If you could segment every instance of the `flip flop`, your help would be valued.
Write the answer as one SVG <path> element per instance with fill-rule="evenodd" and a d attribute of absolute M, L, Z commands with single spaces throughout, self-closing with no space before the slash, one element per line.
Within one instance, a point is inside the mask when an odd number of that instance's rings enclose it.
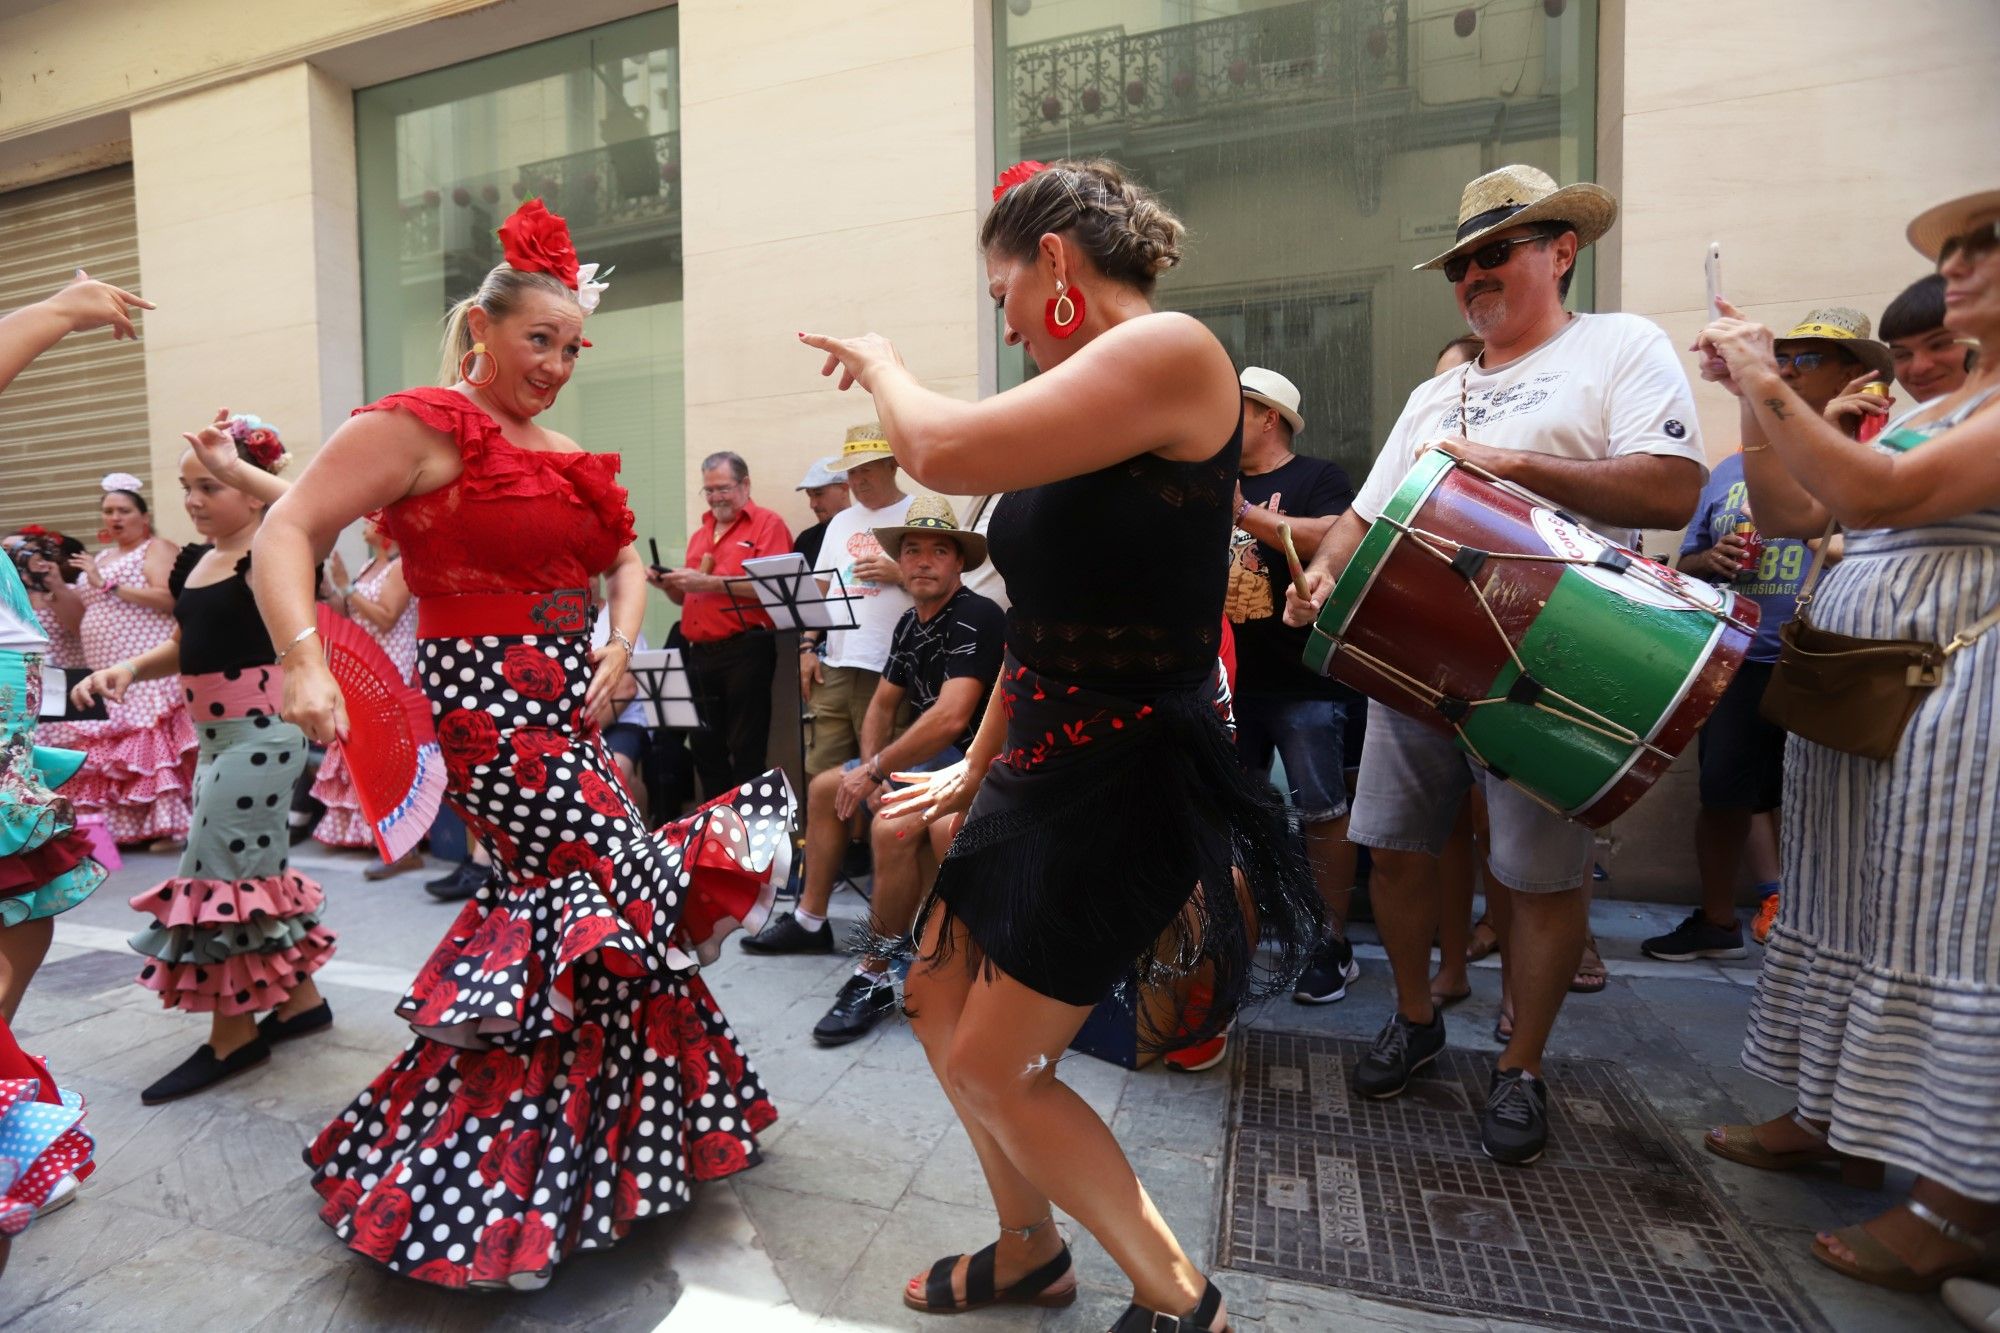
<path fill-rule="evenodd" d="M 1572 993 L 1593 994 L 1603 991 L 1608 983 L 1608 973 L 1593 935 L 1587 939 L 1584 956 L 1579 965 L 1568 989 Z"/>
<path fill-rule="evenodd" d="M 1467 962 L 1477 962 L 1495 953 L 1499 945 L 1497 934 L 1488 919 L 1483 916 L 1474 924 L 1466 952 Z"/>
<path fill-rule="evenodd" d="M 1494 1040 L 1503 1046 L 1512 1042 L 1514 1016 L 1503 1011 L 1498 1015 L 1493 1031 Z"/>
<path fill-rule="evenodd" d="M 1447 1009 L 1470 997 L 1472 992 L 1470 987 L 1455 993 L 1448 994 L 1432 992 L 1430 996 L 1434 1009 L 1439 1010 Z"/>

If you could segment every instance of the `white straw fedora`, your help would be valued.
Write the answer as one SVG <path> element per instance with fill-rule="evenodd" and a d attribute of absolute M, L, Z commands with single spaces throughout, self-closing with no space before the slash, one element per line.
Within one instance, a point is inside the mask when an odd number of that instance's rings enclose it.
<path fill-rule="evenodd" d="M 1252 366 L 1244 369 L 1239 377 L 1242 396 L 1276 409 L 1289 424 L 1295 435 L 1303 430 L 1304 422 L 1299 410 L 1301 395 L 1295 384 L 1283 375 L 1265 368 Z"/>
<path fill-rule="evenodd" d="M 1439 268 L 1450 258 L 1478 247 L 1485 237 L 1498 230 L 1534 222 L 1562 221 L 1576 229 L 1579 249 L 1592 243 L 1610 229 L 1619 213 L 1616 197 L 1599 185 L 1586 182 L 1559 187 L 1552 177 L 1533 166 L 1508 165 L 1474 179 L 1462 192 L 1455 243 L 1447 251 L 1416 267 L 1414 272 Z"/>

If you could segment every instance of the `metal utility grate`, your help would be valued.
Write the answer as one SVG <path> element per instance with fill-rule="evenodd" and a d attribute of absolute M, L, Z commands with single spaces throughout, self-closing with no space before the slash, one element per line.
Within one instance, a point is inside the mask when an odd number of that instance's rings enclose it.
<path fill-rule="evenodd" d="M 1532 1167 L 1504 1167 L 1483 1156 L 1475 1112 L 1484 1102 L 1490 1062 L 1450 1049 L 1399 1098 L 1374 1102 L 1351 1093 L 1347 1072 L 1368 1044 L 1324 1036 L 1253 1029 L 1243 1034 L 1233 1093 L 1228 1193 L 1219 1249 L 1226 1267 L 1465 1313 L 1484 1313 L 1584 1330 L 1825 1330 L 1823 1318 L 1770 1262 L 1678 1148 L 1625 1071 L 1607 1060 L 1549 1061 L 1553 1111 L 1549 1149 Z"/>

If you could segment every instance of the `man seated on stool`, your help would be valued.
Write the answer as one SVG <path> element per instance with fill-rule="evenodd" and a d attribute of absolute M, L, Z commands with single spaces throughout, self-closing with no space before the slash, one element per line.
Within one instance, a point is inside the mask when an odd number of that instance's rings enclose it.
<path fill-rule="evenodd" d="M 986 560 L 986 539 L 958 528 L 949 504 L 938 496 L 919 496 L 912 501 L 903 525 L 874 530 L 884 552 L 896 560 L 914 605 L 895 624 L 889 655 L 862 722 L 861 757 L 816 775 L 809 786 L 805 840 L 805 884 L 798 910 L 817 919 L 825 916 L 855 814 L 876 810 L 892 773 L 940 768 L 962 759 L 999 672 L 1004 646 L 1005 615 L 995 603 L 963 587 L 962 573 Z M 911 927 L 923 885 L 922 851 L 941 858 L 948 844 L 941 829 L 926 830 L 920 815 L 895 820 L 875 818 L 870 833 L 875 868 L 869 927 L 878 941 L 900 940 Z M 887 958 L 872 955 L 861 960 L 812 1034 L 821 1045 L 841 1045 L 866 1034 L 896 1003 Z M 832 946 L 830 930 L 809 931 L 789 913 L 743 946 L 754 953 L 829 952 Z M 906 730 L 891 740 L 893 725 L 906 696 L 916 715 Z"/>

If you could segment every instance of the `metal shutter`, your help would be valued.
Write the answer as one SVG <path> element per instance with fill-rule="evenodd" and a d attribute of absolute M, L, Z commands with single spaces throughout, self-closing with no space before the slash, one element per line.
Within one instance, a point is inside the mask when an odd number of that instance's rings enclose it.
<path fill-rule="evenodd" d="M 100 479 L 110 471 L 125 471 L 151 479 L 143 355 L 138 343 L 113 340 L 108 331 L 100 330 L 64 339 L 28 367 L 0 397 L 0 533 L 33 522 L 61 530 L 91 545 L 99 526 Z M 140 290 L 132 170 L 127 165 L 0 195 L 0 312 L 12 311 L 47 296 L 69 279 L 76 267 L 134 292 Z"/>

